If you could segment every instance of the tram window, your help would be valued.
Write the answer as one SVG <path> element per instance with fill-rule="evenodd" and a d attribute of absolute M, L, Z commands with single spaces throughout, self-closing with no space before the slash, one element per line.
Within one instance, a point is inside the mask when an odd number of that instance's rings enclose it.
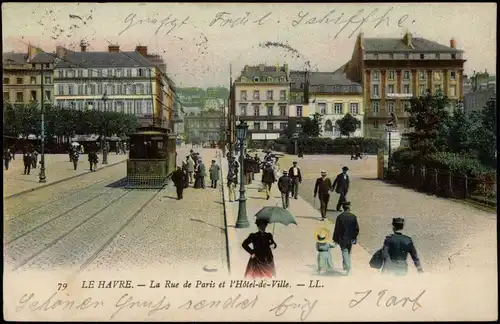
<path fill-rule="evenodd" d="M 159 150 L 160 149 L 163 149 L 163 142 L 158 142 L 157 146 Z"/>

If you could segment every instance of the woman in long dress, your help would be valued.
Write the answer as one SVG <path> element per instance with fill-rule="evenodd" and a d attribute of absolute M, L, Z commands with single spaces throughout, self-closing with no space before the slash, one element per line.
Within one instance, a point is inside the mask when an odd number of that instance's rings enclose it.
<path fill-rule="evenodd" d="M 326 241 L 326 237 L 328 236 L 329 232 L 326 228 L 320 228 L 316 233 L 316 250 L 318 251 L 317 260 L 317 267 L 318 274 L 324 272 L 328 273 L 333 271 L 333 261 L 330 250 L 336 246 L 335 244 Z"/>
<path fill-rule="evenodd" d="M 258 232 L 252 233 L 243 241 L 242 246 L 250 255 L 250 259 L 249 259 L 245 274 L 245 279 L 271 278 L 276 275 L 274 260 L 271 248 L 272 245 L 275 250 L 277 246 L 274 240 L 272 234 L 265 232 L 266 228 L 269 223 L 267 220 L 257 219 L 256 224 L 259 230 Z M 249 247 L 251 243 L 252 247 Z"/>

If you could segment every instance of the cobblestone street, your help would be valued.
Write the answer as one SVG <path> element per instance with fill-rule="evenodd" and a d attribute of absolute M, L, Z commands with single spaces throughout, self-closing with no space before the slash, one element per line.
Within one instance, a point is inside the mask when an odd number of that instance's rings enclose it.
<path fill-rule="evenodd" d="M 80 271 L 134 269 L 161 269 L 167 272 L 175 273 L 183 268 L 201 272 L 225 272 L 227 267 L 226 248 L 221 188 L 211 189 L 209 185 L 205 190 L 189 188 L 185 190 L 184 200 L 176 201 L 175 190 L 171 184 L 163 190 L 128 190 L 123 187 L 126 169 L 125 164 L 119 164 L 101 171 L 89 174 L 40 189 L 6 200 L 4 224 L 4 255 L 7 268 L 14 270 L 58 270 L 68 274 Z M 215 154 L 215 150 L 205 149 L 200 152 L 207 167 Z M 184 158 L 189 149 L 179 149 L 178 159 Z"/>

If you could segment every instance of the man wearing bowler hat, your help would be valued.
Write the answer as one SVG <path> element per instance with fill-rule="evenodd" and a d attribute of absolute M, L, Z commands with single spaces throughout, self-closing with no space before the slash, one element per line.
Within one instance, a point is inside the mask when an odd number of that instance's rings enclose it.
<path fill-rule="evenodd" d="M 413 242 L 411 238 L 401 233 L 404 227 L 405 222 L 403 218 L 392 218 L 393 234 L 386 237 L 383 245 L 382 254 L 384 262 L 383 265 L 382 272 L 400 276 L 406 275 L 408 271 L 407 256 L 410 255 L 419 273 L 423 272 L 417 252 Z"/>
<path fill-rule="evenodd" d="M 342 173 L 338 174 L 334 181 L 332 185 L 332 190 L 336 190 L 334 191 L 339 194 L 339 197 L 338 202 L 336 208 L 337 211 L 341 211 L 341 209 L 342 203 L 346 202 L 346 196 L 348 192 L 350 181 L 349 177 L 346 172 L 350 169 L 346 166 L 345 165 L 342 169 Z"/>
<path fill-rule="evenodd" d="M 351 206 L 351 202 L 344 202 L 343 205 L 344 212 L 338 215 L 335 222 L 335 226 L 333 236 L 333 241 L 338 244 L 341 250 L 342 257 L 343 261 L 343 268 L 346 275 L 349 275 L 351 271 L 351 253 L 352 245 L 357 243 L 357 237 L 359 233 L 359 225 L 356 217 L 350 210 Z"/>

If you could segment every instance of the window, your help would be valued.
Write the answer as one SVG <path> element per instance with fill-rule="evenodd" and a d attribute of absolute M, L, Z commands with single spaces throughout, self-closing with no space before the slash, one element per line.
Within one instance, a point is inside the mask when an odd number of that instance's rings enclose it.
<path fill-rule="evenodd" d="M 273 81 L 272 77 L 267 77 L 267 81 L 268 83 L 272 83 Z"/>
<path fill-rule="evenodd" d="M 267 110 L 267 115 L 269 116 L 273 116 L 273 105 L 268 105 L 266 106 Z"/>
<path fill-rule="evenodd" d="M 372 80 L 375 81 L 379 81 L 380 79 L 380 72 L 378 71 L 373 71 L 372 74 Z"/>
<path fill-rule="evenodd" d="M 425 57 L 425 55 L 424 54 L 420 54 L 420 59 L 424 59 Z"/>
<path fill-rule="evenodd" d="M 138 93 L 136 94 L 143 95 L 144 93 L 144 85 L 142 84 L 138 84 L 137 87 L 137 91 Z"/>
<path fill-rule="evenodd" d="M 129 114 L 133 114 L 133 102 L 131 101 L 127 101 L 126 105 L 127 107 L 127 113 Z"/>
<path fill-rule="evenodd" d="M 280 100 L 282 100 L 282 101 L 287 99 L 286 96 L 286 90 L 280 90 Z"/>
<path fill-rule="evenodd" d="M 440 59 L 440 54 L 435 54 L 435 58 L 438 59 Z"/>
<path fill-rule="evenodd" d="M 79 95 L 83 95 L 83 85 L 81 84 L 80 83 L 77 87 L 77 94 Z"/>
<path fill-rule="evenodd" d="M 51 95 L 51 91 L 47 90 L 45 90 L 45 100 L 50 101 L 52 100 Z"/>
<path fill-rule="evenodd" d="M 343 113 L 343 104 L 341 103 L 334 103 L 334 114 L 339 115 L 339 114 L 342 115 Z"/>
<path fill-rule="evenodd" d="M 97 72 L 98 77 L 103 77 L 103 69 L 99 69 Z"/>
<path fill-rule="evenodd" d="M 326 103 L 318 103 L 319 113 L 323 115 L 327 114 L 326 113 Z"/>
<path fill-rule="evenodd" d="M 246 116 L 247 114 L 247 105 L 245 104 L 240 104 L 240 116 Z"/>
<path fill-rule="evenodd" d="M 108 77 L 112 77 L 113 75 L 113 69 L 107 69 L 107 75 Z"/>
<path fill-rule="evenodd" d="M 17 92 L 16 95 L 16 102 L 23 102 L 24 100 L 23 96 L 23 92 Z"/>
<path fill-rule="evenodd" d="M 116 72 L 116 76 L 118 77 L 122 77 L 123 75 L 123 70 L 121 69 L 117 69 Z"/>
<path fill-rule="evenodd" d="M 456 59 L 456 54 L 451 54 L 451 58 L 454 59 Z"/>
<path fill-rule="evenodd" d="M 456 85 L 451 85 L 449 88 L 449 94 L 447 94 L 451 97 L 455 97 L 456 95 Z"/>
<path fill-rule="evenodd" d="M 58 95 L 64 95 L 64 86 L 61 84 L 59 84 L 57 90 L 58 88 Z"/>
<path fill-rule="evenodd" d="M 81 110 L 79 111 L 83 110 L 83 101 L 77 101 L 77 110 Z"/>
<path fill-rule="evenodd" d="M 395 78 L 395 71 L 389 71 L 388 74 L 388 80 L 394 80 Z"/>
<path fill-rule="evenodd" d="M 439 71 L 434 71 L 434 80 L 437 81 L 441 81 L 442 77 L 441 74 L 443 73 Z"/>
<path fill-rule="evenodd" d="M 389 59 L 392 59 L 390 60 L 394 59 L 394 55 L 393 54 L 389 54 Z"/>
<path fill-rule="evenodd" d="M 245 90 L 241 90 L 240 93 L 240 99 L 243 100 L 247 100 L 247 91 Z"/>
<path fill-rule="evenodd" d="M 70 95 L 70 96 L 74 94 L 73 91 L 73 86 L 72 84 L 68 84 L 68 95 Z"/>
<path fill-rule="evenodd" d="M 254 116 L 259 116 L 260 114 L 260 105 L 258 105 L 254 104 L 253 107 L 254 112 Z"/>
<path fill-rule="evenodd" d="M 255 90 L 253 93 L 253 99 L 256 100 L 260 100 L 260 94 L 259 90 Z"/>
<path fill-rule="evenodd" d="M 405 53 L 404 56 L 405 59 L 409 59 L 409 54 L 407 53 Z"/>
<path fill-rule="evenodd" d="M 403 74 L 403 79 L 406 80 L 410 80 L 410 71 L 404 71 Z"/>
<path fill-rule="evenodd" d="M 114 88 L 112 84 L 107 84 L 106 89 L 106 94 L 109 95 L 113 95 L 114 93 Z"/>
<path fill-rule="evenodd" d="M 395 103 L 391 101 L 387 102 L 387 109 L 388 113 L 394 113 L 395 111 Z"/>
<path fill-rule="evenodd" d="M 280 112 L 280 116 L 286 116 L 287 114 L 287 106 L 285 105 L 280 105 L 279 108 Z"/>
<path fill-rule="evenodd" d="M 51 78 L 49 77 L 45 77 L 44 80 L 45 84 L 50 84 L 51 82 Z"/>
<path fill-rule="evenodd" d="M 378 128 L 379 124 L 378 126 L 378 121 L 376 120 L 373 121 L 373 126 L 374 128 Z"/>
<path fill-rule="evenodd" d="M 63 78 L 64 76 L 64 72 L 61 70 L 59 70 L 58 73 L 58 78 Z"/>
<path fill-rule="evenodd" d="M 280 128 L 280 130 L 285 130 L 287 126 L 287 123 L 285 122 L 281 122 L 279 126 Z"/>
<path fill-rule="evenodd" d="M 126 76 L 128 77 L 132 77 L 132 69 L 127 69 L 126 72 Z"/>
<path fill-rule="evenodd" d="M 153 114 L 152 102 L 150 101 L 146 101 L 146 114 L 151 115 Z"/>
<path fill-rule="evenodd" d="M 372 92 L 373 96 L 378 96 L 380 95 L 379 90 L 379 85 L 373 85 L 373 90 Z"/>
<path fill-rule="evenodd" d="M 32 101 L 36 101 L 37 99 L 37 94 L 35 90 L 31 90 L 33 91 L 30 91 L 31 98 L 29 99 Z"/>
<path fill-rule="evenodd" d="M 375 114 L 379 112 L 379 107 L 380 105 L 379 101 L 372 101 L 372 110 L 374 114 L 375 112 Z"/>
<path fill-rule="evenodd" d="M 419 84 L 419 95 L 421 96 L 425 95 L 426 90 L 425 85 L 421 84 L 420 86 Z"/>
<path fill-rule="evenodd" d="M 88 72 L 87 72 L 89 77 L 91 78 L 95 76 L 95 71 L 93 70 L 88 70 Z"/>
<path fill-rule="evenodd" d="M 377 60 L 378 60 L 379 56 L 378 54 L 374 54 L 374 59 Z"/>
<path fill-rule="evenodd" d="M 255 82 L 259 82 L 259 78 L 258 77 L 254 77 L 253 80 Z"/>
<path fill-rule="evenodd" d="M 83 76 L 83 71 L 84 70 L 80 69 L 77 71 L 78 77 L 82 78 Z"/>
<path fill-rule="evenodd" d="M 267 93 L 267 100 L 273 100 L 273 90 L 268 90 Z"/>
<path fill-rule="evenodd" d="M 297 106 L 296 109 L 296 116 L 298 117 L 302 117 L 303 113 L 303 107 L 301 106 Z"/>
<path fill-rule="evenodd" d="M 136 101 L 134 102 L 135 104 L 135 114 L 137 115 L 141 115 L 143 114 L 142 109 L 142 102 L 140 101 Z"/>
<path fill-rule="evenodd" d="M 410 94 L 410 85 L 406 84 L 404 86 L 404 93 L 406 94 Z"/>
<path fill-rule="evenodd" d="M 436 94 L 437 95 L 442 93 L 442 90 L 441 85 L 435 85 L 434 90 L 434 94 Z"/>
<path fill-rule="evenodd" d="M 68 75 L 70 78 L 74 78 L 75 76 L 75 71 L 73 70 L 68 70 Z"/>
<path fill-rule="evenodd" d="M 274 123 L 270 122 L 268 122 L 267 125 L 267 130 L 273 130 L 274 128 Z"/>
<path fill-rule="evenodd" d="M 16 81 L 17 84 L 23 84 L 23 78 L 17 78 Z"/>
<path fill-rule="evenodd" d="M 96 94 L 101 95 L 103 94 L 103 84 L 99 83 L 97 86 L 97 91 L 98 93 Z"/>
<path fill-rule="evenodd" d="M 147 83 L 146 88 L 146 94 L 151 94 L 152 92 L 152 85 L 151 83 Z"/>
<path fill-rule="evenodd" d="M 353 115 L 358 115 L 359 111 L 359 104 L 357 103 L 350 103 L 350 114 Z"/>
<path fill-rule="evenodd" d="M 254 122 L 254 130 L 260 130 L 260 128 L 261 130 L 260 125 L 261 127 L 260 122 Z"/>
<path fill-rule="evenodd" d="M 104 103 L 102 101 L 98 101 L 97 104 L 98 111 L 103 111 L 103 109 Z"/>
<path fill-rule="evenodd" d="M 3 100 L 6 102 L 10 102 L 10 94 L 7 90 L 6 92 L 3 92 Z"/>
<path fill-rule="evenodd" d="M 424 71 L 419 71 L 419 80 L 426 80 L 426 72 Z"/>
<path fill-rule="evenodd" d="M 6 77 L 7 78 L 3 78 L 3 83 L 5 84 L 9 84 L 10 82 L 10 78 Z"/>
<path fill-rule="evenodd" d="M 394 93 L 394 86 L 395 85 L 392 84 L 388 85 L 388 91 L 386 91 L 390 94 Z"/>
<path fill-rule="evenodd" d="M 281 78 L 280 76 L 280 82 L 286 82 L 286 78 L 282 76 Z"/>
<path fill-rule="evenodd" d="M 36 77 L 30 77 L 30 84 L 33 84 L 31 85 L 36 84 Z"/>
<path fill-rule="evenodd" d="M 456 80 L 456 72 L 455 71 L 451 71 L 450 74 L 450 80 Z"/>

